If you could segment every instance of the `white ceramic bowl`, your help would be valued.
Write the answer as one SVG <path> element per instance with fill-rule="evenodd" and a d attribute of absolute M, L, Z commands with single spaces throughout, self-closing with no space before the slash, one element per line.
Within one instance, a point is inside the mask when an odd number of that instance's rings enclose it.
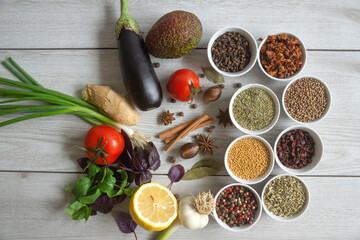
<path fill-rule="evenodd" d="M 305 182 L 301 179 L 293 175 L 285 174 L 281 175 L 279 175 L 272 178 L 267 182 L 263 189 L 261 197 L 262 201 L 263 208 L 266 213 L 272 218 L 278 221 L 286 222 L 295 221 L 305 213 L 310 203 L 310 194 L 309 189 Z M 305 204 L 300 212 L 299 212 L 293 216 L 289 217 L 284 217 L 278 216 L 269 211 L 266 206 L 264 202 L 264 196 L 265 190 L 269 183 L 276 179 L 277 178 L 282 176 L 289 176 L 293 177 L 297 179 L 304 185 L 306 192 L 306 200 Z"/>
<path fill-rule="evenodd" d="M 255 184 L 260 182 L 267 178 L 269 176 L 273 169 L 275 161 L 274 160 L 274 153 L 271 146 L 264 138 L 254 135 L 246 135 L 239 137 L 232 141 L 225 152 L 224 163 L 226 170 L 228 173 L 235 181 L 246 184 Z M 267 169 L 264 174 L 254 179 L 250 180 L 246 180 L 238 177 L 234 174 L 232 172 L 229 167 L 227 159 L 230 148 L 239 140 L 246 138 L 253 138 L 258 140 L 265 144 L 265 145 L 269 152 L 270 156 L 270 160 L 269 165 Z"/>
<path fill-rule="evenodd" d="M 262 134 L 267 132 L 274 127 L 277 122 L 279 118 L 280 112 L 280 104 L 278 99 L 274 92 L 269 88 L 263 85 L 259 84 L 249 84 L 242 87 L 235 92 L 232 97 L 229 104 L 229 114 L 232 122 L 236 128 L 243 132 L 247 134 Z M 275 107 L 275 115 L 273 119 L 268 126 L 258 130 L 254 130 L 254 131 L 244 128 L 236 121 L 234 116 L 233 113 L 233 104 L 236 97 L 239 93 L 250 88 L 258 88 L 266 91 L 271 97 L 274 103 Z"/>
<path fill-rule="evenodd" d="M 284 170 L 286 172 L 295 175 L 299 175 L 308 173 L 315 168 L 319 164 L 323 154 L 323 144 L 321 139 L 319 135 L 312 129 L 308 127 L 304 126 L 293 126 L 286 129 L 279 134 L 275 142 L 274 147 L 274 153 L 276 161 L 280 168 Z M 289 131 L 293 130 L 295 129 L 300 129 L 304 131 L 308 132 L 313 139 L 315 143 L 315 153 L 313 157 L 312 158 L 312 162 L 304 167 L 300 169 L 296 169 L 285 167 L 281 162 L 278 157 L 277 152 L 277 144 L 282 135 L 283 135 Z"/>
<path fill-rule="evenodd" d="M 216 209 L 214 209 L 213 214 L 216 221 L 220 226 L 227 230 L 234 232 L 240 232 L 245 231 L 251 228 L 257 223 L 261 216 L 262 210 L 262 203 L 260 198 L 257 192 L 251 187 L 247 185 L 238 183 L 234 183 L 225 186 L 217 193 L 214 199 L 215 199 L 215 204 L 218 197 L 223 190 L 229 187 L 234 186 L 242 186 L 248 189 L 255 197 L 258 207 L 257 211 L 254 217 L 254 220 L 252 224 L 247 224 L 242 226 L 230 228 L 232 227 L 230 227 L 219 219 L 217 214 Z"/>
<path fill-rule="evenodd" d="M 326 116 L 330 109 L 331 105 L 331 94 L 329 89 L 325 82 L 318 78 L 318 77 L 309 76 L 305 76 L 295 79 L 294 79 L 291 81 L 289 83 L 285 88 L 283 92 L 282 99 L 282 105 L 284 110 L 286 114 L 289 118 L 297 123 L 302 124 L 308 124 L 317 123 L 319 122 Z M 325 110 L 322 116 L 321 117 L 310 122 L 302 122 L 297 120 L 293 118 L 287 110 L 285 104 L 285 94 L 289 87 L 295 82 L 303 78 L 312 78 L 317 80 L 324 85 L 327 98 L 327 105 Z"/>
<path fill-rule="evenodd" d="M 298 40 L 300 45 L 300 48 L 303 54 L 303 64 L 301 68 L 293 75 L 287 78 L 277 78 L 272 76 L 265 71 L 261 63 L 261 55 L 260 51 L 262 46 L 263 46 L 267 39 L 268 38 L 263 39 L 259 46 L 259 50 L 258 63 L 260 68 L 265 75 L 274 80 L 281 81 L 288 81 L 298 77 L 301 72 L 302 72 L 306 65 L 307 59 L 307 55 L 306 48 L 304 44 L 301 40 L 301 39 L 291 33 L 286 33 L 289 36 L 288 37 L 294 38 Z M 285 33 L 279 33 L 275 34 L 271 34 L 273 35 L 276 35 L 285 34 Z"/>
<path fill-rule="evenodd" d="M 237 77 L 243 75 L 249 71 L 251 70 L 251 69 L 255 64 L 256 60 L 258 56 L 258 50 L 256 41 L 252 35 L 246 30 L 240 27 L 232 26 L 230 27 L 226 27 L 219 30 L 215 33 L 213 35 L 208 43 L 207 52 L 208 59 L 211 65 L 216 71 L 225 76 L 232 77 Z M 211 48 L 215 40 L 220 36 L 227 32 L 237 32 L 241 34 L 241 36 L 248 40 L 251 54 L 251 57 L 249 62 L 244 69 L 238 72 L 225 72 L 219 69 L 215 64 L 212 59 L 212 57 Z"/>

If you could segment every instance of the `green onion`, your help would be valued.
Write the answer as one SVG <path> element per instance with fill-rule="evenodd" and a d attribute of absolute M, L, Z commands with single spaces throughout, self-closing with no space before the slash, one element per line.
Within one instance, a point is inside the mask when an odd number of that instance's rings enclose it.
<path fill-rule="evenodd" d="M 0 115 L 8 115 L 18 113 L 31 113 L 23 116 L 0 122 L 0 127 L 18 122 L 35 118 L 44 117 L 68 113 L 79 117 L 95 125 L 108 124 L 123 130 L 132 138 L 136 144 L 140 144 L 144 142 L 145 138 L 138 134 L 133 132 L 130 128 L 122 124 L 116 122 L 107 115 L 104 111 L 89 103 L 78 98 L 56 91 L 44 87 L 33 78 L 10 57 L 9 61 L 14 67 L 5 61 L 2 62 L 4 66 L 18 78 L 21 82 L 16 81 L 0 77 L 0 85 L 5 85 L 17 88 L 17 89 L 0 88 L 0 98 L 8 98 L 8 100 L 2 101 L 0 103 Z M 8 103 L 26 102 L 27 100 L 36 101 L 47 104 L 49 105 L 12 105 Z"/>

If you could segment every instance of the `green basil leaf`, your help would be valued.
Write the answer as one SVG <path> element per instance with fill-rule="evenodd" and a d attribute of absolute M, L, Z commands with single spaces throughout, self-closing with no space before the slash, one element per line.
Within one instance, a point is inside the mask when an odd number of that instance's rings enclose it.
<path fill-rule="evenodd" d="M 94 163 L 90 164 L 90 165 L 88 169 L 88 177 L 91 178 L 95 176 L 100 170 L 101 172 L 101 168 L 95 164 Z"/>
<path fill-rule="evenodd" d="M 208 167 L 199 167 L 197 168 L 188 170 L 185 174 L 182 180 L 192 180 L 199 179 L 204 177 L 209 176 L 216 174 L 219 170 L 216 170 L 212 168 Z"/>
<path fill-rule="evenodd" d="M 72 218 L 74 220 L 80 220 L 85 218 L 86 220 L 87 221 L 90 215 L 91 211 L 91 210 L 88 206 L 84 206 L 82 207 L 78 210 L 73 213 Z"/>
<path fill-rule="evenodd" d="M 73 187 L 69 186 L 65 187 L 64 186 L 64 190 L 71 193 L 73 192 Z"/>
<path fill-rule="evenodd" d="M 120 169 L 116 171 L 119 172 L 121 175 L 122 182 L 121 187 L 122 188 L 124 189 L 126 186 L 128 178 L 127 172 L 124 170 Z"/>
<path fill-rule="evenodd" d="M 121 195 L 124 193 L 124 189 L 122 188 L 118 190 L 116 190 L 114 189 L 108 192 L 107 194 L 109 198 L 110 198 Z"/>
<path fill-rule="evenodd" d="M 130 198 L 133 194 L 134 193 L 134 189 L 132 188 L 128 188 L 124 189 L 125 194 Z"/>
<path fill-rule="evenodd" d="M 224 167 L 224 163 L 220 161 L 214 159 L 208 158 L 204 158 L 193 165 L 191 169 L 193 169 L 201 167 L 207 167 L 212 168 L 218 171 L 219 171 Z"/>
<path fill-rule="evenodd" d="M 74 213 L 75 212 L 80 209 L 83 205 L 77 200 L 74 201 L 70 204 L 67 206 L 65 210 L 68 216 L 72 216 Z"/>
<path fill-rule="evenodd" d="M 112 190 L 113 190 L 114 185 L 116 182 L 116 178 L 111 175 L 106 175 L 104 179 L 98 186 L 103 193 L 107 193 L 111 191 Z"/>
<path fill-rule="evenodd" d="M 211 67 L 203 67 L 202 70 L 208 80 L 214 83 L 225 83 L 224 76 L 219 73 L 214 69 Z"/>
<path fill-rule="evenodd" d="M 78 198 L 86 195 L 91 185 L 91 181 L 90 178 L 86 177 L 82 177 L 81 179 L 76 182 L 72 192 L 73 192 L 76 197 Z"/>
<path fill-rule="evenodd" d="M 89 195 L 82 197 L 79 198 L 79 201 L 83 204 L 91 204 L 95 202 L 100 196 L 101 194 L 101 190 L 98 188 L 95 189 L 97 190 L 93 193 Z"/>

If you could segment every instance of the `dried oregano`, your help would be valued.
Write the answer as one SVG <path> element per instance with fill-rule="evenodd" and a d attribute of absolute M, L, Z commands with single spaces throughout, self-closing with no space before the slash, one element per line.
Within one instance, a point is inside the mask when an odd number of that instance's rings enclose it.
<path fill-rule="evenodd" d="M 301 211 L 305 204 L 306 200 L 306 191 L 305 187 L 302 182 L 295 178 L 291 176 L 282 176 L 275 179 L 269 183 L 265 190 L 264 197 L 264 201 L 266 208 L 276 216 L 284 217 L 288 217 L 293 216 Z"/>

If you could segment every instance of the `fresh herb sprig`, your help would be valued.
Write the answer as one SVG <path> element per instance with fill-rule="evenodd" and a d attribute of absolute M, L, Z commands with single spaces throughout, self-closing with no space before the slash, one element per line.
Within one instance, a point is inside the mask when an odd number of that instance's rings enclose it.
<path fill-rule="evenodd" d="M 65 187 L 65 190 L 71 193 L 75 196 L 75 200 L 67 206 L 66 211 L 67 214 L 73 218 L 71 219 L 78 220 L 84 219 L 87 221 L 92 212 L 97 210 L 97 208 L 93 209 L 92 206 L 95 202 L 102 194 L 106 194 L 108 198 L 113 198 L 118 196 L 125 195 L 131 197 L 135 189 L 128 188 L 128 176 L 126 170 L 119 169 L 114 172 L 111 168 L 107 167 L 102 168 L 95 164 L 88 161 L 89 166 L 87 172 L 87 176 L 82 177 L 77 181 L 73 187 Z"/>

